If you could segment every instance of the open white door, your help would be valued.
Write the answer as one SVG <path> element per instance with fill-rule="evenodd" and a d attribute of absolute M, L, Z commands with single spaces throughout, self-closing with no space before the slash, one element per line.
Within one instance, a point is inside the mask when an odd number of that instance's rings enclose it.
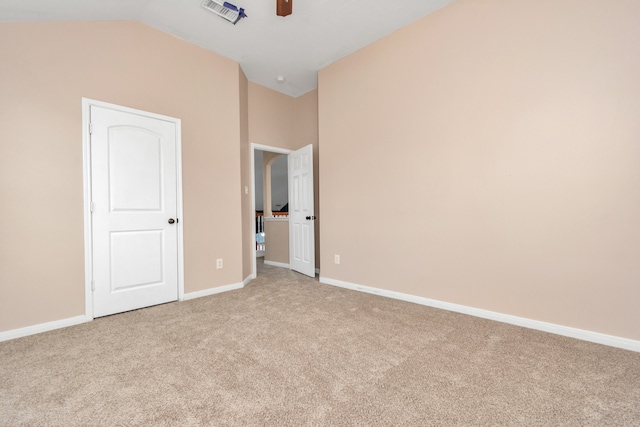
<path fill-rule="evenodd" d="M 93 315 L 97 317 L 177 300 L 178 296 L 178 231 L 177 126 L 176 122 L 146 115 L 92 105 L 90 110 L 91 130 L 91 153 L 92 257 L 94 289 L 93 296 Z"/>
<path fill-rule="evenodd" d="M 289 192 L 289 227 L 290 269 L 315 278 L 315 253 L 314 222 L 315 218 L 314 209 L 313 155 L 313 145 L 308 145 L 298 150 L 290 153 L 288 157 Z"/>

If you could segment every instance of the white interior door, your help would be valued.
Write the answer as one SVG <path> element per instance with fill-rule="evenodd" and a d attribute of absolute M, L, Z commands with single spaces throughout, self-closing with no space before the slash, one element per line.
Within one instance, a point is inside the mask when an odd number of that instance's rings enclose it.
<path fill-rule="evenodd" d="M 294 270 L 315 278 L 315 247 L 314 222 L 315 218 L 314 209 L 313 154 L 313 145 L 308 145 L 298 150 L 290 153 L 288 157 L 289 193 L 290 268 Z"/>
<path fill-rule="evenodd" d="M 91 164 L 93 299 L 93 315 L 98 317 L 176 300 L 178 293 L 177 143 L 176 123 L 149 116 L 92 105 L 90 110 L 91 132 L 90 138 Z"/>

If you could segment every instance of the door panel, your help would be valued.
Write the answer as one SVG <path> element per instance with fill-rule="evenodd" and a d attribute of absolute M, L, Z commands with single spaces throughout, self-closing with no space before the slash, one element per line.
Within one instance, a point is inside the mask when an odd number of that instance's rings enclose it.
<path fill-rule="evenodd" d="M 290 268 L 315 278 L 315 264 L 314 211 L 313 182 L 313 145 L 309 145 L 289 154 L 289 167 L 290 193 L 289 197 L 290 247 Z"/>
<path fill-rule="evenodd" d="M 95 106 L 91 106 L 91 150 L 93 273 L 95 288 L 93 295 L 94 317 L 102 316 L 176 300 L 178 296 L 178 225 L 167 221 L 177 217 L 177 202 L 176 123 L 133 113 Z"/>
<path fill-rule="evenodd" d="M 162 142 L 160 135 L 149 132 L 145 129 L 139 129 L 128 127 L 114 126 L 109 129 L 108 143 L 109 151 L 109 183 L 111 211 L 128 211 L 135 210 L 158 211 L 162 210 L 162 164 L 161 160 Z"/>
<path fill-rule="evenodd" d="M 111 278 L 110 283 L 111 293 L 123 290 L 130 290 L 136 287 L 151 286 L 162 286 L 165 268 L 162 254 L 163 250 L 163 238 L 164 230 L 149 230 L 145 231 L 119 231 L 110 233 L 110 268 Z"/>

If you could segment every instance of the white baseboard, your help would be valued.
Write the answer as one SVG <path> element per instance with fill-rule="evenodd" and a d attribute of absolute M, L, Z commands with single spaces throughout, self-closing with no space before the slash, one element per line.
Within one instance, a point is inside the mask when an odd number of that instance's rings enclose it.
<path fill-rule="evenodd" d="M 487 319 L 551 333 L 623 349 L 640 352 L 640 341 L 564 326 L 501 313 L 422 297 L 351 283 L 324 277 L 320 277 L 320 282 L 325 284 L 377 295 L 427 306 Z"/>
<path fill-rule="evenodd" d="M 256 278 L 256 274 L 252 274 L 243 280 L 242 285 L 243 287 L 247 285 L 250 281 Z"/>
<path fill-rule="evenodd" d="M 36 334 L 79 324 L 91 321 L 94 319 L 84 315 L 74 317 L 35 325 L 3 332 L 0 332 L 0 342 Z M 232 284 L 184 294 L 182 301 L 184 301 L 242 288 L 254 277 L 248 276 L 243 283 Z"/>
<path fill-rule="evenodd" d="M 290 265 L 291 264 L 272 261 L 265 260 L 264 263 L 264 264 L 272 266 L 286 268 L 290 268 Z"/>
<path fill-rule="evenodd" d="M 288 263 L 283 263 L 272 261 L 265 260 L 264 263 L 264 264 L 273 266 L 278 267 L 287 268 L 289 269 L 290 268 L 290 264 Z M 320 274 L 320 269 L 316 267 L 315 272 L 316 274 Z"/>
<path fill-rule="evenodd" d="M 240 289 L 244 287 L 245 283 L 241 282 L 242 283 L 237 283 L 203 290 L 184 294 L 183 301 L 189 300 L 193 299 L 212 295 L 233 290 Z"/>
<path fill-rule="evenodd" d="M 3 332 L 0 332 L 0 342 L 23 337 L 53 330 L 88 322 L 93 319 L 83 315 L 70 318 L 49 322 L 7 331 Z"/>

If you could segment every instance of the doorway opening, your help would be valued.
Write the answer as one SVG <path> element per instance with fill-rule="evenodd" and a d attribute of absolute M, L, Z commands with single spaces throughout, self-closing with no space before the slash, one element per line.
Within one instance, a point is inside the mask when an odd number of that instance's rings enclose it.
<path fill-rule="evenodd" d="M 255 278 L 258 274 L 258 262 L 279 267 L 289 268 L 289 237 L 288 208 L 289 204 L 288 171 L 288 155 L 290 150 L 256 144 L 251 144 L 253 198 L 252 203 L 255 216 L 252 236 L 255 236 L 255 240 L 252 244 L 253 274 Z"/>
<path fill-rule="evenodd" d="M 256 230 L 256 258 L 265 258 L 267 243 L 266 239 L 265 224 L 275 219 L 285 220 L 288 216 L 288 159 L 286 154 L 255 150 L 255 191 L 254 196 L 255 200 Z M 286 243 L 278 236 L 272 236 L 276 238 L 272 243 L 267 260 L 283 263 L 288 263 L 288 256 L 285 252 Z"/>
<path fill-rule="evenodd" d="M 265 248 L 265 261 L 274 266 L 289 268 L 303 274 L 313 277 L 317 274 L 315 267 L 315 223 L 316 217 L 314 207 L 315 203 L 313 157 L 313 146 L 309 144 L 294 151 L 251 143 L 251 178 L 252 194 L 256 195 L 256 150 L 272 153 L 274 158 L 281 154 L 287 154 L 287 180 L 288 184 L 287 217 L 274 215 L 272 202 L 263 203 L 263 209 Z M 257 277 L 257 267 L 256 258 L 259 236 L 257 232 L 255 217 L 256 207 L 256 200 L 255 196 L 251 199 L 252 215 L 251 253 L 253 261 L 253 267 L 252 278 Z M 280 247 L 285 255 L 279 253 L 280 261 L 270 259 L 270 249 L 275 250 Z M 274 237 L 280 237 L 284 242 L 276 243 Z M 271 209 L 271 215 L 264 218 L 264 213 Z M 265 180 L 271 180 L 271 174 L 265 174 Z M 270 159 L 265 162 L 263 157 L 263 164 L 268 163 Z"/>

